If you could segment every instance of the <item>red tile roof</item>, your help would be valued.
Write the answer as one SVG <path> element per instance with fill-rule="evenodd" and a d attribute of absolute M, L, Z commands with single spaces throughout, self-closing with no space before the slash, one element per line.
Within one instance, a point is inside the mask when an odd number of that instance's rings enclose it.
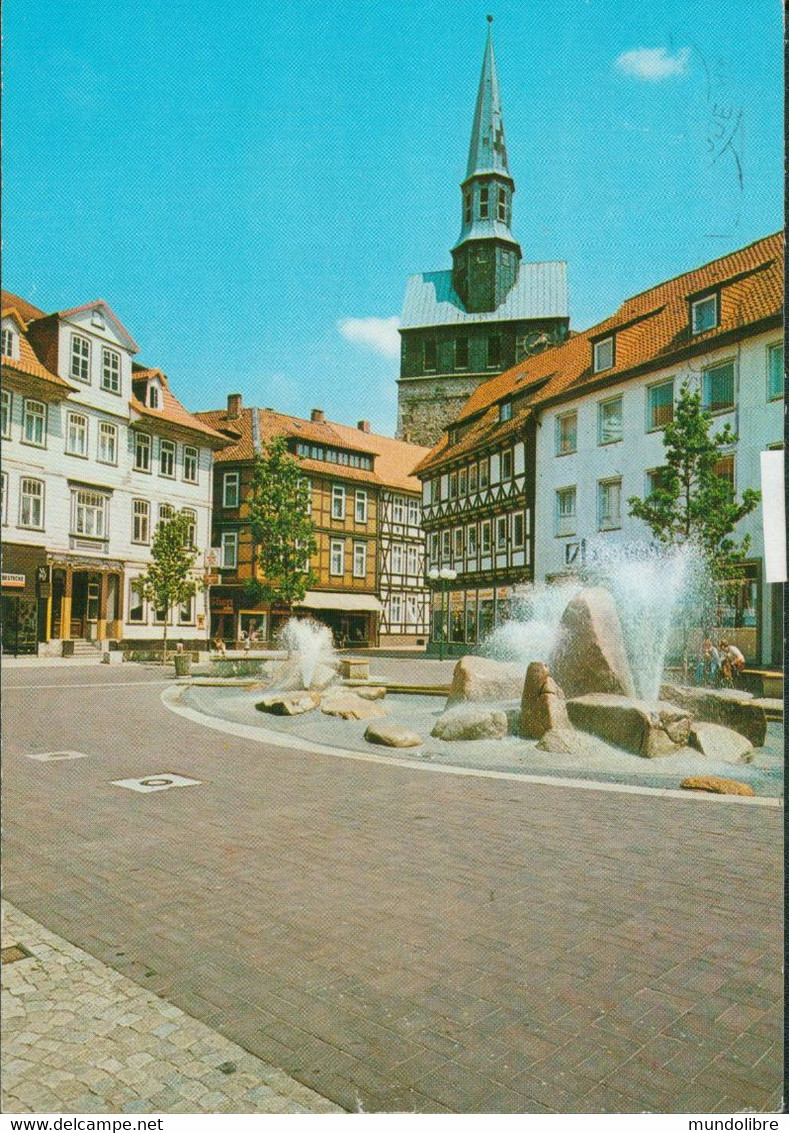
<path fill-rule="evenodd" d="M 415 470 L 424 473 L 451 462 L 482 444 L 500 440 L 509 432 L 517 432 L 532 409 L 546 403 L 570 398 L 586 390 L 668 365 L 673 358 L 707 351 L 738 336 L 757 333 L 763 323 L 780 323 L 783 310 L 784 270 L 784 234 L 776 233 L 694 270 L 676 277 L 627 299 L 612 316 L 584 332 L 571 335 L 564 343 L 531 357 L 479 386 L 464 405 L 452 427 L 460 435 L 451 446 L 446 433 Z M 702 334 L 690 333 L 690 299 L 706 292 L 720 293 L 720 325 Z M 615 335 L 615 366 L 595 375 L 592 371 L 592 342 L 609 334 Z M 509 397 L 523 401 L 505 427 L 498 424 L 498 404 Z"/>
<path fill-rule="evenodd" d="M 3 308 L 3 315 L 11 313 L 16 315 L 19 327 L 19 359 L 3 355 L 2 360 L 3 370 L 33 378 L 49 387 L 54 395 L 64 396 L 78 388 L 50 370 L 39 360 L 25 332 L 25 326 L 20 312 L 15 308 Z"/>
<path fill-rule="evenodd" d="M 133 373 L 133 388 L 138 386 L 138 382 L 145 385 L 151 376 L 155 376 L 160 379 L 162 386 L 162 405 L 158 410 L 148 406 L 139 398 L 138 393 L 144 394 L 142 390 L 136 388 L 129 403 L 134 412 L 153 421 L 174 425 L 200 434 L 204 444 L 208 443 L 214 448 L 222 448 L 228 439 L 207 422 L 190 413 L 170 391 L 166 376 L 159 369 L 136 369 Z"/>
<path fill-rule="evenodd" d="M 15 309 L 26 323 L 38 318 L 43 317 L 46 313 L 29 302 L 13 293 L 3 290 L 2 293 L 2 313 L 4 314 L 11 309 Z"/>

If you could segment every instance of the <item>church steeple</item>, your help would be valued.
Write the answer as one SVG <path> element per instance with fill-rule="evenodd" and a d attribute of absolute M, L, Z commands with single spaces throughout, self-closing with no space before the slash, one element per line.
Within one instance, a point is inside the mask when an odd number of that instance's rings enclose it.
<path fill-rule="evenodd" d="M 512 196 L 516 188 L 509 171 L 492 34 L 492 17 L 488 16 L 489 26 L 473 122 L 466 177 L 462 184 L 462 220 L 460 236 L 453 250 L 453 285 L 468 312 L 494 311 L 503 301 L 517 279 L 522 252 L 511 231 Z"/>

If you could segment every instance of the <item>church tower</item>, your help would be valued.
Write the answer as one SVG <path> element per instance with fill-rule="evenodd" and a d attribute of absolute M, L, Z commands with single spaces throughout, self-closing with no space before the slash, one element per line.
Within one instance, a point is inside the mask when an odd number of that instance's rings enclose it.
<path fill-rule="evenodd" d="M 416 274 L 408 279 L 401 322 L 401 369 L 398 384 L 398 437 L 432 447 L 476 387 L 533 351 L 566 335 L 569 321 L 565 263 L 560 262 L 526 263 L 511 229 L 514 182 L 509 168 L 492 34 L 492 21 L 490 17 L 474 114 L 466 173 L 461 185 L 461 232 L 452 251 L 452 269 Z"/>

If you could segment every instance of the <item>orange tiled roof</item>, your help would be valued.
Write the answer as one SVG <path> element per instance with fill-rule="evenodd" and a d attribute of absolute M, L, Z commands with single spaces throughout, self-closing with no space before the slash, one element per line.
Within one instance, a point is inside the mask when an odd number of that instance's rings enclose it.
<path fill-rule="evenodd" d="M 129 405 L 139 415 L 152 420 L 175 425 L 198 433 L 215 448 L 221 448 L 226 442 L 227 438 L 208 423 L 190 413 L 170 391 L 167 378 L 160 370 L 153 368 L 134 368 L 132 376 L 133 388 L 148 381 L 151 376 L 159 377 L 162 385 L 162 406 L 158 410 L 148 406 L 133 392 Z"/>
<path fill-rule="evenodd" d="M 660 368 L 686 353 L 704 353 L 729 336 L 746 334 L 767 320 L 779 321 L 783 310 L 783 234 L 779 232 L 625 300 L 615 314 L 586 331 L 572 335 L 562 344 L 531 357 L 477 387 L 454 422 L 461 434 L 452 446 L 446 433 L 416 469 L 421 473 L 459 457 L 485 441 L 501 440 L 497 431 L 499 401 L 533 387 L 533 391 L 508 426 L 515 432 L 532 409 L 550 401 L 571 397 L 602 382 L 622 380 L 650 368 Z M 720 325 L 701 334 L 691 334 L 689 299 L 709 291 L 720 291 Z M 592 342 L 611 333 L 615 335 L 615 366 L 595 375 L 592 371 Z"/>
<path fill-rule="evenodd" d="M 2 355 L 2 365 L 4 369 L 45 382 L 56 392 L 64 395 L 77 389 L 77 387 L 68 382 L 46 367 L 38 358 L 25 332 L 24 323 L 19 322 L 19 358 L 17 359 Z M 23 315 L 15 308 L 3 309 L 3 314 L 15 311 L 19 321 Z M 3 293 L 4 301 L 7 293 Z"/>
<path fill-rule="evenodd" d="M 41 317 L 44 317 L 46 313 L 16 294 L 3 290 L 1 300 L 3 314 L 12 309 L 16 310 L 25 322 L 29 322 Z"/>

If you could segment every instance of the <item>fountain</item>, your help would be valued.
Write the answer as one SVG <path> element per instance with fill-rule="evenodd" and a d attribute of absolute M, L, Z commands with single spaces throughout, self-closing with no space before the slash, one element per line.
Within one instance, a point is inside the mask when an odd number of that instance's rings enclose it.
<path fill-rule="evenodd" d="M 324 687 L 336 677 L 337 661 L 334 650 L 332 634 L 329 627 L 310 618 L 291 617 L 282 628 L 278 636 L 279 647 L 287 652 L 288 660 L 274 675 L 271 688 L 282 689 L 286 683 L 292 684 L 294 668 L 300 679 L 299 688 L 310 689 L 314 682 L 319 687 Z M 331 669 L 331 677 L 327 671 Z"/>

